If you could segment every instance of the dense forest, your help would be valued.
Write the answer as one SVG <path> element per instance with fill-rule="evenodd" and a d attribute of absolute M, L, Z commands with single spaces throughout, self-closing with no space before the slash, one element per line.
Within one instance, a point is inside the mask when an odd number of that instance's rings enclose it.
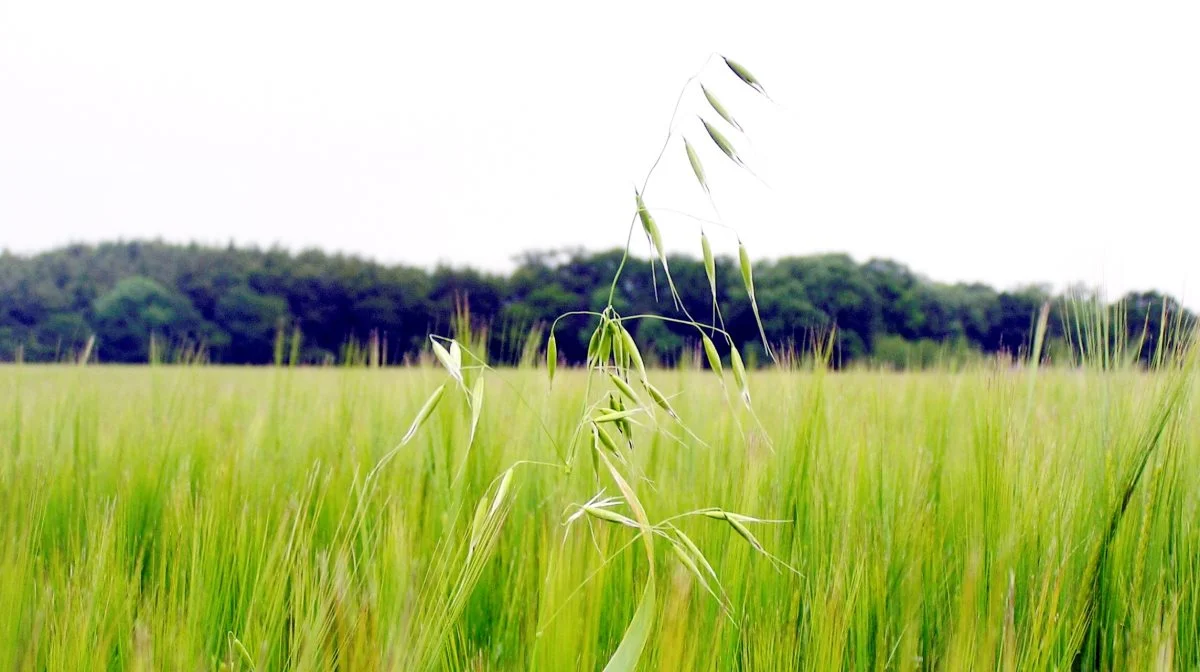
<path fill-rule="evenodd" d="M 32 256 L 0 253 L 0 360 L 51 361 L 73 359 L 92 340 L 91 356 L 102 362 L 147 362 L 156 342 L 201 353 L 210 362 L 258 365 L 274 361 L 279 334 L 299 334 L 296 352 L 302 362 L 344 362 L 357 343 L 375 342 L 387 363 L 406 361 L 422 351 L 428 333 L 449 334 L 465 306 L 478 333 L 485 330 L 490 358 L 501 363 L 518 360 L 529 338 L 564 312 L 602 308 L 623 252 L 538 252 L 525 254 L 512 274 L 501 276 L 468 269 L 389 266 L 351 256 L 148 242 L 71 246 Z M 859 264 L 846 255 L 830 254 L 759 262 L 755 268 L 756 294 L 768 340 L 801 354 L 819 337 L 832 333 L 835 364 L 869 360 L 901 366 L 925 365 L 942 358 L 1022 351 L 1029 343 L 1038 312 L 1048 303 L 1054 308 L 1048 337 L 1061 340 L 1071 324 L 1070 301 L 1036 285 L 1003 292 L 981 284 L 946 284 L 930 281 L 897 262 L 876 259 Z M 1160 320 L 1191 319 L 1172 298 L 1148 291 L 1121 298 L 1121 338 L 1142 342 L 1141 358 L 1151 357 Z M 725 326 L 751 359 L 763 357 L 758 332 L 735 260 L 717 259 L 718 291 Z M 650 313 L 674 315 L 674 307 L 646 260 L 631 257 L 616 288 L 616 306 L 623 315 Z M 669 363 L 695 350 L 695 328 L 647 319 L 630 326 L 640 343 L 661 361 Z M 703 322 L 711 317 L 710 289 L 700 260 L 682 257 L 668 260 L 684 304 Z M 592 324 L 586 317 L 561 321 L 555 330 L 560 353 L 570 363 L 583 359 Z"/>

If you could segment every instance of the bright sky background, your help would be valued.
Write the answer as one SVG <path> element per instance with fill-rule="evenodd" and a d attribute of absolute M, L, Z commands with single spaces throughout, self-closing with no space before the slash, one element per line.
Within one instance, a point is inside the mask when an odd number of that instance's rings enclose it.
<path fill-rule="evenodd" d="M 886 255 L 940 281 L 984 281 L 1003 288 L 1030 281 L 1103 283 L 1111 293 L 1154 286 L 1196 300 L 1200 202 L 1200 2 L 1047 2 L 715 2 L 333 2 L 0 0 L 0 248 L 29 253 L 75 241 L 160 237 L 175 241 L 319 247 L 426 266 L 441 262 L 505 270 L 521 250 L 570 246 L 605 248 L 623 243 L 634 192 L 658 151 L 679 89 L 713 50 L 728 54 L 754 71 L 778 105 L 761 99 L 715 62 L 702 75 L 750 135 L 729 134 L 763 182 L 740 172 L 713 148 L 694 119 L 697 111 L 713 117 L 694 88 L 683 101 L 678 128 L 699 147 L 724 221 L 738 230 L 756 258 L 844 250 L 859 260 Z M 646 193 L 649 206 L 714 217 L 674 143 Z M 659 216 L 669 248 L 699 254 L 696 222 L 663 211 Z M 710 229 L 717 251 L 735 252 L 733 236 Z"/>

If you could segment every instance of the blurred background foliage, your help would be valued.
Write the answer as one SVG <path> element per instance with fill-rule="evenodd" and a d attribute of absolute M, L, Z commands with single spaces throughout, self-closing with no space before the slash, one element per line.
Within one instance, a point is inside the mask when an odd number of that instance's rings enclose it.
<path fill-rule="evenodd" d="M 620 249 L 594 253 L 579 250 L 527 252 L 508 276 L 461 268 L 390 266 L 354 257 L 314 251 L 299 252 L 135 241 L 71 246 L 31 256 L 0 253 L 0 360 L 53 361 L 72 359 L 95 337 L 93 356 L 102 362 L 148 362 L 156 343 L 184 344 L 218 364 L 267 364 L 276 360 L 280 334 L 297 334 L 295 355 L 304 363 L 340 363 L 370 340 L 379 363 L 401 363 L 419 355 L 428 333 L 454 333 L 468 307 L 474 340 L 482 338 L 493 363 L 516 363 L 557 315 L 573 310 L 602 308 L 622 254 Z M 755 267 L 758 299 L 768 339 L 801 356 L 832 333 L 832 364 L 871 363 L 898 368 L 921 368 L 1002 353 L 1018 355 L 1028 346 L 1040 308 L 1050 303 L 1047 357 L 1070 352 L 1071 304 L 1104 303 L 1095 292 L 1077 288 L 1057 297 L 1041 284 L 1002 291 L 980 284 L 946 284 L 931 281 L 894 260 L 875 259 L 860 264 L 842 253 L 759 261 Z M 1161 323 L 1193 319 L 1174 298 L 1151 291 L 1129 294 L 1113 302 L 1123 319 L 1102 326 L 1109 341 L 1134 344 L 1133 358 L 1152 360 Z M 717 259 L 718 293 L 727 328 L 750 360 L 762 361 L 763 353 L 735 260 L 725 257 Z M 618 285 L 615 305 L 622 314 L 675 314 L 658 274 L 657 292 L 648 261 L 632 257 Z M 660 364 L 670 365 L 693 357 L 697 333 L 686 325 L 640 320 L 630 328 Z M 702 321 L 711 315 L 709 291 L 700 260 L 672 256 L 670 267 L 686 306 Z M 560 322 L 556 332 L 561 356 L 570 364 L 582 361 L 593 324 L 586 317 Z"/>

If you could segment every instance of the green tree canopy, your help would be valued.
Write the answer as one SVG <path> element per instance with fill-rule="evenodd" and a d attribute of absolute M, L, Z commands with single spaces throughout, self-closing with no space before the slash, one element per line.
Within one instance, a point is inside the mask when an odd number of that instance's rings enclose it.
<path fill-rule="evenodd" d="M 601 308 L 607 303 L 611 280 L 624 255 L 620 249 L 591 253 L 579 249 L 525 253 L 508 276 L 445 266 L 432 269 L 385 265 L 346 255 L 133 241 L 68 247 L 28 257 L 0 252 L 0 359 L 14 359 L 19 349 L 30 361 L 49 361 L 71 355 L 95 333 L 102 362 L 146 362 L 152 333 L 164 344 L 201 343 L 215 363 L 271 363 L 274 340 L 280 326 L 303 333 L 301 359 L 317 362 L 343 351 L 348 341 L 365 342 L 373 333 L 386 342 L 389 363 L 416 354 L 429 332 L 452 333 L 457 309 L 468 304 L 473 324 L 488 327 L 488 353 L 502 362 L 518 359 L 526 336 L 566 311 Z M 815 338 L 837 327 L 835 364 L 871 358 L 899 365 L 920 364 L 949 352 L 1019 352 L 1028 346 L 1040 306 L 1052 301 L 1049 339 L 1059 342 L 1075 301 L 1036 285 L 1001 292 L 982 284 L 947 284 L 932 281 L 894 261 L 876 258 L 861 264 L 839 253 L 756 262 L 756 294 L 769 341 L 805 350 Z M 1160 325 L 1193 319 L 1173 298 L 1151 291 L 1124 296 L 1127 327 L 1109 340 L 1142 346 L 1134 355 L 1149 361 L 1158 347 Z M 623 316 L 651 313 L 680 318 L 666 291 L 661 265 L 654 270 L 644 257 L 628 257 L 612 300 Z M 717 293 L 726 327 L 748 360 L 763 357 L 757 329 L 735 259 L 716 257 Z M 692 316 L 704 322 L 715 317 L 706 274 L 698 258 L 671 256 L 672 277 Z M 694 327 L 667 322 L 628 324 L 647 349 L 672 362 L 698 339 Z M 570 362 L 582 362 L 594 319 L 582 317 L 561 320 L 555 328 L 560 354 Z"/>
<path fill-rule="evenodd" d="M 201 317 L 187 298 L 144 276 L 132 276 L 119 280 L 111 290 L 95 301 L 94 310 L 100 357 L 120 361 L 146 361 L 150 354 L 151 338 L 157 338 L 168 344 L 201 337 Z"/>

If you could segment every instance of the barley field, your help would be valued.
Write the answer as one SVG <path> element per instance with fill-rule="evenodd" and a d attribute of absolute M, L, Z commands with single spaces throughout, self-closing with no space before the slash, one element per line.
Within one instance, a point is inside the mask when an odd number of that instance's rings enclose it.
<path fill-rule="evenodd" d="M 444 369 L 6 366 L 0 373 L 0 669 L 249 669 L 647 670 L 1195 668 L 1200 662 L 1200 435 L 1188 370 L 1095 372 L 982 367 L 957 373 L 780 371 L 752 373 L 753 416 L 707 370 L 653 371 L 678 420 L 662 412 L 630 418 L 634 449 L 615 431 L 618 451 L 596 454 L 578 420 L 588 397 L 611 383 L 579 370 L 559 370 L 550 388 L 544 369 L 488 370 L 476 390 L 484 400 L 473 439 L 468 396 L 454 386 L 389 461 L 379 461 L 400 442 L 431 391 L 449 379 Z"/>

